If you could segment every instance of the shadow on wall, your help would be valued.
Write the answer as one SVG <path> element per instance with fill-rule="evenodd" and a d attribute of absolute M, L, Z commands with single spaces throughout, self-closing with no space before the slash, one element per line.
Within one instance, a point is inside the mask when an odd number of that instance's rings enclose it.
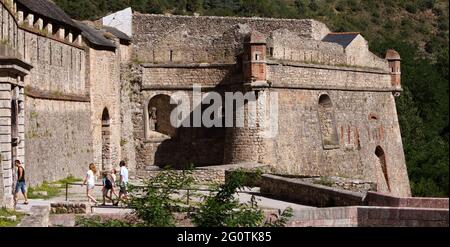
<path fill-rule="evenodd" d="M 150 101 L 148 111 L 149 126 L 152 130 L 170 137 L 159 144 L 156 150 L 154 160 L 154 165 L 161 168 L 169 166 L 175 169 L 182 169 L 192 165 L 197 167 L 217 165 L 223 164 L 225 148 L 226 133 L 227 131 L 225 127 L 206 127 L 201 122 L 201 127 L 181 127 L 176 129 L 169 125 L 171 110 L 176 107 L 167 106 L 170 101 L 170 97 L 166 95 L 169 100 L 165 99 L 163 104 L 153 104 L 153 98 Z M 242 84 L 236 84 L 236 82 L 242 82 L 240 67 L 239 63 L 235 68 L 231 69 L 219 84 L 213 88 L 206 91 L 202 90 L 203 93 L 207 92 L 217 92 L 224 98 L 225 92 L 238 91 L 242 90 Z M 192 125 L 194 117 L 194 109 L 183 123 L 187 121 Z M 210 106 L 209 102 L 204 102 L 201 107 L 200 111 L 203 117 L 203 112 Z M 220 118 L 224 126 L 224 119 L 221 114 Z M 210 119 L 213 119 L 213 112 Z M 222 114 L 225 112 L 222 108 Z M 200 106 L 195 109 L 199 110 Z"/>

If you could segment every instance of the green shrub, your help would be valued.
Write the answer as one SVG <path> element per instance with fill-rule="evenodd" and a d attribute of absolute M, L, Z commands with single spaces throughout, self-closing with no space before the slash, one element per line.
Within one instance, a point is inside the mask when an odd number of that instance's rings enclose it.
<path fill-rule="evenodd" d="M 246 175 L 241 170 L 233 173 L 225 184 L 220 186 L 217 194 L 206 196 L 198 211 L 193 216 L 193 222 L 196 226 L 203 227 L 254 227 L 261 226 L 264 220 L 264 215 L 262 211 L 258 206 L 255 198 L 253 195 L 249 203 L 241 203 L 234 197 L 238 189 L 242 189 L 246 179 Z"/>
<path fill-rule="evenodd" d="M 273 217 L 275 217 L 275 220 L 273 221 L 270 220 L 266 222 L 264 226 L 267 227 L 285 227 L 287 224 L 289 220 L 293 215 L 293 210 L 290 206 L 283 211 L 279 210 L 278 213 L 279 214 L 272 214 Z"/>
<path fill-rule="evenodd" d="M 172 198 L 172 195 L 177 194 L 180 189 L 187 188 L 193 183 L 192 172 L 188 171 L 178 172 L 170 170 L 166 170 L 161 172 L 155 177 L 146 182 L 145 188 L 130 187 L 130 199 L 127 203 L 133 210 L 133 212 L 137 217 L 143 221 L 142 225 L 148 227 L 170 227 L 175 226 L 175 220 L 173 214 L 174 205 L 178 204 L 179 200 Z"/>

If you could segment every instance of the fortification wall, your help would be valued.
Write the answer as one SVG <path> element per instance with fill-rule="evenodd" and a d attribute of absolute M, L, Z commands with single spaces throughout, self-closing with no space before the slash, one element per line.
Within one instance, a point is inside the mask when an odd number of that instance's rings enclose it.
<path fill-rule="evenodd" d="M 385 71 L 367 69 L 363 69 L 347 67 L 342 67 L 318 65 L 300 63 L 280 62 L 269 62 L 267 69 L 267 77 L 269 82 L 276 86 L 283 86 L 297 88 L 332 89 L 339 89 L 370 90 L 374 91 L 381 90 L 392 91 L 391 80 L 390 74 Z"/>
<path fill-rule="evenodd" d="M 268 40 L 269 54 L 272 59 L 294 61 L 300 61 L 310 63 L 316 63 L 333 65 L 346 64 L 347 61 L 345 52 L 343 47 L 337 44 L 308 39 L 301 37 L 293 32 L 285 29 L 281 29 L 273 32 Z"/>
<path fill-rule="evenodd" d="M 25 133 L 26 137 L 26 163 L 28 180 L 31 185 L 35 185 L 44 181 L 55 181 L 70 175 L 81 177 L 85 174 L 88 164 L 92 162 L 93 155 L 92 150 L 92 139 L 90 131 L 90 104 L 87 102 L 77 102 L 36 99 L 27 96 L 25 102 L 26 106 L 26 129 Z"/>
<path fill-rule="evenodd" d="M 364 39 L 361 35 L 358 35 L 349 46 L 345 48 L 346 58 L 347 56 L 347 64 L 356 66 L 371 67 L 384 69 L 388 69 L 388 64 L 386 60 L 378 57 L 369 50 L 368 41 Z"/>
<path fill-rule="evenodd" d="M 2 42 L 16 50 L 22 59 L 33 66 L 29 75 L 25 79 L 25 133 L 26 143 L 25 162 L 28 180 L 31 185 L 35 185 L 44 181 L 54 181 L 65 177 L 71 174 L 75 176 L 83 176 L 87 166 L 92 160 L 92 138 L 90 134 L 90 121 L 89 86 L 86 82 L 86 54 L 80 43 L 68 29 L 64 36 L 55 26 L 54 32 L 50 32 L 43 24 L 48 22 L 28 15 L 25 20 L 22 12 L 18 12 L 15 5 L 11 6 L 2 1 L 0 5 L 1 37 Z"/>
<path fill-rule="evenodd" d="M 232 64 L 213 64 L 209 65 L 195 64 L 190 65 L 181 65 L 177 66 L 171 65 L 144 65 L 142 80 L 143 78 L 143 88 L 149 89 L 156 88 L 169 88 L 192 87 L 192 85 L 197 84 L 206 87 L 211 87 L 237 84 L 242 82 L 242 76 L 238 73 L 239 68 Z"/>
<path fill-rule="evenodd" d="M 379 160 L 375 153 L 378 146 L 384 150 L 386 160 L 387 174 L 392 194 L 396 196 L 410 196 L 410 190 L 403 149 L 394 98 L 391 92 L 374 92 L 323 90 L 295 90 L 277 89 L 279 100 L 278 136 L 268 143 L 268 159 L 270 163 L 275 165 L 276 170 L 282 173 L 303 175 L 340 176 L 359 178 L 379 184 L 380 191 L 387 192 L 387 186 Z M 319 113 L 319 97 L 324 94 L 328 95 L 332 103 L 332 107 L 329 115 L 324 116 Z M 337 138 L 335 142 L 324 133 L 321 124 L 328 120 L 321 117 L 329 118 L 331 131 L 335 133 Z"/>
<path fill-rule="evenodd" d="M 303 37 L 318 40 L 322 39 L 329 31 L 327 27 L 322 23 L 312 20 L 298 20 L 259 18 L 206 17 L 176 16 L 151 15 L 135 13 L 133 16 L 133 47 L 135 60 L 143 62 L 155 62 L 157 63 L 170 61 L 175 62 L 231 62 L 236 61 L 236 57 L 242 48 L 242 34 L 250 32 L 252 28 L 267 35 L 272 31 L 283 28 L 287 29 Z"/>
<path fill-rule="evenodd" d="M 12 8 L 5 6 L 2 1 L 0 5 L 0 13 L 1 27 L 0 38 L 2 42 L 15 49 L 25 61 L 33 65 L 26 88 L 46 92 L 55 96 L 59 96 L 67 94 L 72 95 L 86 95 L 85 68 L 85 50 L 75 42 L 71 43 L 64 39 L 60 39 L 43 29 L 43 27 L 31 26 L 26 22 L 19 23 L 16 16 L 12 14 Z"/>
<path fill-rule="evenodd" d="M 120 81 L 120 52 L 95 50 L 89 48 L 89 65 L 90 71 L 89 75 L 90 87 L 92 133 L 93 139 L 92 147 L 93 147 L 94 158 L 93 162 L 105 169 L 115 167 L 117 168 L 121 157 L 121 130 Z M 102 127 L 102 116 L 106 110 L 109 119 L 107 125 Z"/>

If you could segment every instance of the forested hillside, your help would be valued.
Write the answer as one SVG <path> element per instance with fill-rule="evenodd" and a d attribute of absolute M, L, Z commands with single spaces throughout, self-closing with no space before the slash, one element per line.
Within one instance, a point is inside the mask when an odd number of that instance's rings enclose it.
<path fill-rule="evenodd" d="M 145 13 L 165 13 L 189 15 L 195 13 L 204 15 L 243 16 L 259 16 L 283 18 L 313 18 L 324 22 L 334 31 L 359 31 L 369 40 L 372 51 L 381 56 L 389 47 L 399 51 L 402 57 L 404 94 L 398 99 L 398 108 L 406 156 L 414 196 L 449 196 L 449 114 L 448 109 L 449 103 L 448 94 L 449 84 L 448 77 L 449 53 L 448 49 L 449 25 L 448 13 L 449 3 L 444 0 L 282 0 L 84 0 L 54 0 L 75 19 L 96 19 L 109 13 L 130 6 L 137 11 Z"/>

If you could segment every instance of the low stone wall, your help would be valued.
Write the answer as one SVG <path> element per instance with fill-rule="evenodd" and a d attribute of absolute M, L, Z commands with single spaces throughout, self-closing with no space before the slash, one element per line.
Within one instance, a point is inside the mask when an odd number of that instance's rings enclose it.
<path fill-rule="evenodd" d="M 366 193 L 369 191 L 376 191 L 377 186 L 376 183 L 355 179 L 336 177 L 312 177 L 308 178 L 302 178 L 299 180 L 312 184 L 316 184 L 328 186 L 334 188 L 350 191 L 362 193 Z"/>
<path fill-rule="evenodd" d="M 50 213 L 53 214 L 85 214 L 91 211 L 90 206 L 84 203 L 63 202 L 59 202 L 55 203 L 51 203 L 50 207 Z"/>
<path fill-rule="evenodd" d="M 396 207 L 419 208 L 436 208 L 449 209 L 449 198 L 400 198 L 392 196 L 374 192 L 368 192 L 364 200 L 364 204 L 368 206 L 381 206 Z"/>
<path fill-rule="evenodd" d="M 30 209 L 30 214 L 26 216 L 22 219 L 21 223 L 18 224 L 18 227 L 48 227 L 49 225 L 50 206 L 32 206 L 31 211 Z"/>
<path fill-rule="evenodd" d="M 399 208 L 395 207 L 391 208 L 387 207 L 358 207 L 358 226 L 363 227 L 449 227 L 449 209 L 438 209 L 416 208 Z"/>
<path fill-rule="evenodd" d="M 449 227 L 449 209 L 430 209 L 386 207 L 338 207 L 336 208 L 305 209 L 294 211 L 294 215 L 289 222 L 287 226 L 294 227 Z"/>
<path fill-rule="evenodd" d="M 287 178 L 271 175 L 264 174 L 266 175 L 262 175 L 261 184 L 261 193 L 283 200 L 305 205 L 319 207 L 354 206 L 358 206 L 363 205 L 364 194 L 362 193 L 352 192 L 304 182 L 298 179 Z"/>
<path fill-rule="evenodd" d="M 309 208 L 302 210 L 298 210 L 294 211 L 294 215 L 288 223 L 288 227 L 358 227 L 358 207 L 340 207 L 338 208 Z"/>

